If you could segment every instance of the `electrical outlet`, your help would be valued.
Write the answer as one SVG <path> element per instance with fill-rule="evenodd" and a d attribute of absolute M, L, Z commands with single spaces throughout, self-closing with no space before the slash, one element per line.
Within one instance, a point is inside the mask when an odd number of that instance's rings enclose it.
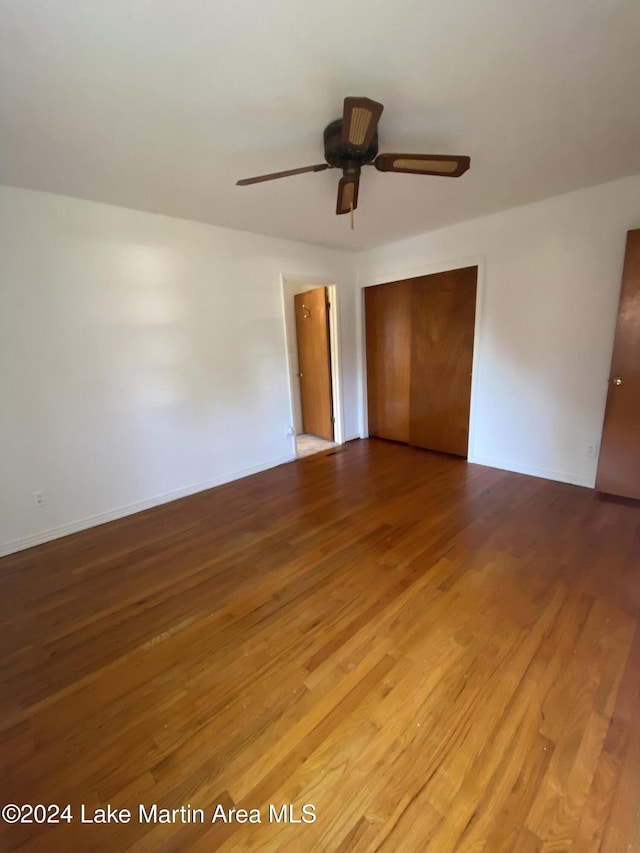
<path fill-rule="evenodd" d="M 34 501 L 36 506 L 40 507 L 45 505 L 46 501 L 44 491 L 39 490 L 33 492 Z"/>
<path fill-rule="evenodd" d="M 598 444 L 588 444 L 585 448 L 585 455 L 590 458 L 595 458 L 598 454 Z"/>

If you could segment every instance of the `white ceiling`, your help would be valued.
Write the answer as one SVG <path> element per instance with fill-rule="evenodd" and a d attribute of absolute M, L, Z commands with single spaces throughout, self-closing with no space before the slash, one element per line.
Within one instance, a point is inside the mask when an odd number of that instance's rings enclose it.
<path fill-rule="evenodd" d="M 361 249 L 584 186 L 640 172 L 640 0 L 286 0 L 0 0 L 0 182 L 346 249 Z M 385 103 L 379 130 L 381 151 L 470 154 L 471 170 L 460 179 L 382 174 L 369 167 L 362 176 L 355 232 L 350 231 L 348 217 L 335 217 L 336 171 L 304 175 L 244 188 L 234 186 L 238 178 L 322 162 L 322 128 L 341 114 L 344 95 L 364 95 Z"/>

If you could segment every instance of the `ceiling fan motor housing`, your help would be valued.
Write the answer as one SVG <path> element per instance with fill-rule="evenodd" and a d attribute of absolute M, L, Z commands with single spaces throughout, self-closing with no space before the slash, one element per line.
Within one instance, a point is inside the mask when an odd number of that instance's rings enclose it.
<path fill-rule="evenodd" d="M 364 152 L 349 148 L 342 143 L 342 135 L 343 119 L 337 119 L 329 124 L 324 131 L 324 146 L 325 160 L 329 165 L 343 169 L 354 169 L 364 164 L 372 162 L 378 154 L 378 137 L 377 130 L 373 135 L 370 145 Z"/>

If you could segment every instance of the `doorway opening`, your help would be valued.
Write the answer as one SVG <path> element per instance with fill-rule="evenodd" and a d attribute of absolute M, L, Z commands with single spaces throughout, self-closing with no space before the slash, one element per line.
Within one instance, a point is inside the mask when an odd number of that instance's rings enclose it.
<path fill-rule="evenodd" d="M 320 438 L 308 433 L 296 434 L 296 454 L 297 458 L 302 458 L 320 453 L 329 451 L 336 447 L 335 441 Z"/>
<path fill-rule="evenodd" d="M 283 276 L 283 299 L 289 375 L 292 449 L 297 458 L 330 451 L 343 440 L 337 324 L 336 284 L 317 280 L 311 277 L 298 278 Z"/>

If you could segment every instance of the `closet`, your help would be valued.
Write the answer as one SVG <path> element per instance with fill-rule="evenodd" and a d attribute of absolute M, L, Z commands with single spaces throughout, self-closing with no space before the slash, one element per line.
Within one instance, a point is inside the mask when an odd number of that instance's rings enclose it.
<path fill-rule="evenodd" d="M 369 435 L 466 457 L 468 450 L 470 399 L 476 304 L 477 266 L 469 267 L 365 288 L 365 320 Z"/>

